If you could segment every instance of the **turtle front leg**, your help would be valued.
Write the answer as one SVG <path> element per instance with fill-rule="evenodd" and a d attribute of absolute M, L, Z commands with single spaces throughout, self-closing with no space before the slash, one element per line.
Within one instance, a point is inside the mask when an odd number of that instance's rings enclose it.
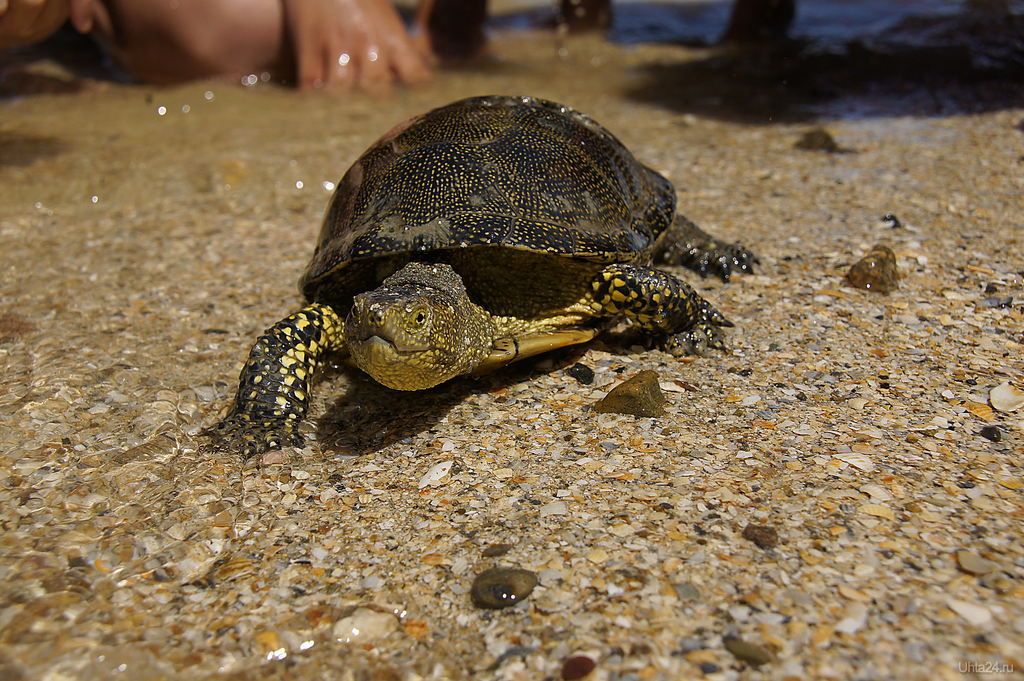
<path fill-rule="evenodd" d="M 648 335 L 658 338 L 664 349 L 675 354 L 704 354 L 707 347 L 724 350 L 725 346 L 720 327 L 734 326 L 718 310 L 696 292 L 685 282 L 668 273 L 649 267 L 627 264 L 613 264 L 604 268 L 592 283 L 589 304 L 596 313 L 603 316 L 627 316 Z"/>
<path fill-rule="evenodd" d="M 746 273 L 753 272 L 753 265 L 759 261 L 753 253 L 742 246 L 717 240 L 684 216 L 678 214 L 665 236 L 659 260 L 667 264 L 684 266 L 704 276 L 712 273 L 729 282 L 731 272 L 735 269 Z"/>
<path fill-rule="evenodd" d="M 255 343 L 240 374 L 238 391 L 233 406 L 224 420 L 201 433 L 211 438 L 215 446 L 240 451 L 245 459 L 272 449 L 288 446 L 301 446 L 304 441 L 297 427 L 308 411 L 311 379 L 325 352 L 344 349 L 344 322 L 330 306 L 314 303 L 276 324 L 262 334 Z"/>

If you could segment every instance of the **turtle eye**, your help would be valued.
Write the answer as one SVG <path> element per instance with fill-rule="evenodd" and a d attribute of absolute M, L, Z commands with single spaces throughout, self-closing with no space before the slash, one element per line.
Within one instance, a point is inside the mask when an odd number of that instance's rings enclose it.
<path fill-rule="evenodd" d="M 418 332 L 429 326 L 431 318 L 430 311 L 424 304 L 411 309 L 407 318 L 407 327 L 410 332 Z"/>

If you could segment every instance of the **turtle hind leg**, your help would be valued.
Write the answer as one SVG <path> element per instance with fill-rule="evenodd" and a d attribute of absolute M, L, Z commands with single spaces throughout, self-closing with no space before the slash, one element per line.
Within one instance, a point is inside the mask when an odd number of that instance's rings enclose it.
<path fill-rule="evenodd" d="M 719 241 L 704 231 L 693 222 L 681 215 L 677 215 L 665 237 L 659 259 L 666 264 L 684 266 L 704 276 L 715 274 L 725 281 L 729 281 L 732 270 L 737 270 L 746 273 L 753 272 L 753 265 L 759 261 L 754 253 L 740 245 Z"/>
<path fill-rule="evenodd" d="M 703 354 L 710 348 L 725 350 L 724 335 L 720 328 L 734 326 L 714 306 L 698 294 L 691 286 L 671 274 L 650 267 L 628 264 L 613 264 L 604 268 L 592 283 L 589 298 L 590 304 L 595 313 L 604 316 L 627 316 L 646 334 L 658 340 L 661 347 L 674 354 Z"/>
<path fill-rule="evenodd" d="M 308 410 L 311 379 L 324 353 L 344 347 L 343 333 L 344 323 L 331 307 L 320 304 L 313 304 L 272 326 L 257 339 L 240 374 L 238 391 L 233 406 L 222 422 L 204 430 L 201 434 L 210 438 L 214 446 L 238 452 L 246 459 L 272 449 L 288 446 L 301 446 L 304 440 L 297 428 Z"/>

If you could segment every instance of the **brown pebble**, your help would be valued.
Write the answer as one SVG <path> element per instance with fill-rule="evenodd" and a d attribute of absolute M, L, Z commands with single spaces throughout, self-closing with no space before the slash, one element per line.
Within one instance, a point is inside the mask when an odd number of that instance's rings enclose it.
<path fill-rule="evenodd" d="M 496 543 L 489 545 L 483 549 L 482 554 L 485 557 L 497 557 L 508 553 L 513 547 L 513 545 L 506 543 Z"/>
<path fill-rule="evenodd" d="M 847 279 L 851 286 L 860 289 L 881 292 L 889 292 L 897 289 L 900 277 L 894 252 L 887 246 L 878 243 L 859 261 L 852 266 L 847 274 Z"/>
<path fill-rule="evenodd" d="M 754 543 L 763 549 L 767 549 L 775 547 L 778 543 L 778 534 L 775 528 L 765 525 L 760 525 L 748 524 L 744 530 L 742 536 L 746 539 Z"/>
<path fill-rule="evenodd" d="M 562 667 L 561 678 L 565 680 L 580 679 L 588 675 L 596 666 L 596 662 L 588 656 L 582 655 L 575 655 L 565 660 Z"/>
<path fill-rule="evenodd" d="M 662 416 L 665 412 L 664 407 L 666 400 L 660 389 L 657 372 L 650 370 L 644 370 L 628 380 L 612 389 L 606 396 L 595 404 L 595 410 L 604 413 L 621 413 L 644 417 Z"/>
<path fill-rule="evenodd" d="M 824 128 L 818 127 L 805 133 L 794 145 L 798 149 L 814 151 L 823 151 L 829 153 L 849 153 L 853 150 L 840 147 L 836 142 L 832 135 Z"/>
<path fill-rule="evenodd" d="M 529 596 L 538 582 L 536 574 L 528 570 L 513 568 L 493 568 L 480 573 L 474 581 L 470 591 L 472 602 L 478 607 L 492 609 L 499 609 L 513 606 Z"/>
<path fill-rule="evenodd" d="M 735 637 L 724 637 L 723 642 L 727 650 L 735 657 L 741 661 L 754 666 L 759 666 L 774 661 L 775 657 L 771 652 L 764 648 Z"/>

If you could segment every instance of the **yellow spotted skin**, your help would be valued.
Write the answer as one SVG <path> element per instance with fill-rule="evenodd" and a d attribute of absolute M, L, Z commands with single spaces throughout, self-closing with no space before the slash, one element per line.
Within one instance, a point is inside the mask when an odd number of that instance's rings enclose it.
<path fill-rule="evenodd" d="M 720 328 L 732 325 L 682 280 L 650 266 L 655 257 L 727 279 L 731 270 L 748 271 L 756 258 L 748 250 L 718 241 L 675 212 L 676 192 L 669 181 L 637 160 L 614 135 L 588 116 L 564 105 L 529 97 L 488 96 L 465 99 L 408 120 L 387 133 L 354 162 L 340 182 L 327 209 L 313 256 L 299 284 L 310 306 L 271 328 L 257 341 L 242 372 L 235 404 L 224 422 L 209 431 L 216 441 L 250 455 L 275 447 L 302 443 L 297 427 L 309 407 L 310 378 L 325 351 L 347 353 L 360 368 L 387 387 L 418 391 L 457 376 L 492 370 L 518 358 L 591 339 L 608 318 L 627 317 L 655 343 L 672 352 L 695 352 L 724 347 Z"/>
<path fill-rule="evenodd" d="M 330 306 L 314 303 L 276 324 L 258 338 L 241 372 L 238 390 L 233 407 L 225 419 L 205 432 L 216 445 L 241 452 L 246 458 L 270 449 L 286 446 L 302 446 L 302 438 L 297 428 L 308 409 L 311 380 L 325 352 L 344 351 L 344 322 Z"/>
<path fill-rule="evenodd" d="M 670 274 L 650 267 L 623 264 L 605 267 L 591 284 L 591 290 L 587 298 L 596 314 L 607 316 L 626 316 L 648 335 L 660 339 L 665 350 L 702 354 L 707 347 L 725 349 L 719 328 L 734 326 L 725 317 L 686 283 Z"/>

